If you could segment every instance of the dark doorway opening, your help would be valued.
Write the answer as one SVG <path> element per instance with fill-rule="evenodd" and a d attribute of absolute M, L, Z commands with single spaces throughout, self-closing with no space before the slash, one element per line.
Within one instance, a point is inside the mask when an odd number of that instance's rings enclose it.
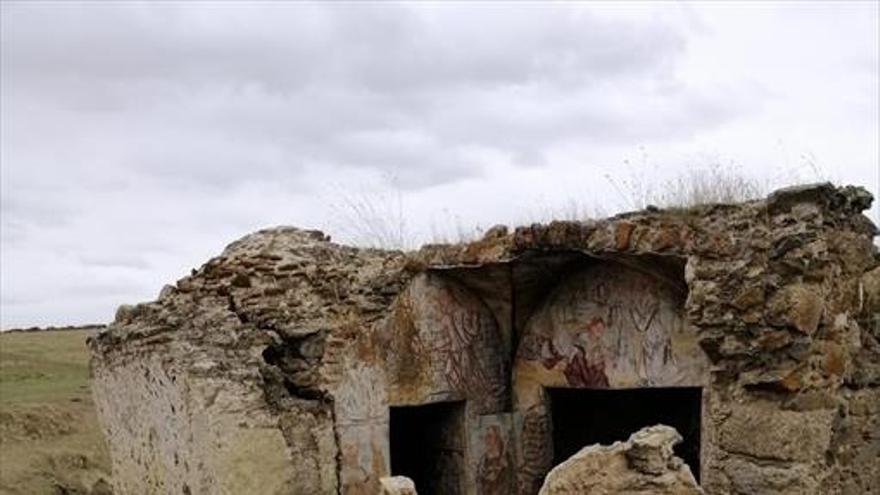
<path fill-rule="evenodd" d="M 393 475 L 404 475 L 414 480 L 419 495 L 463 495 L 465 442 L 464 425 L 464 402 L 444 402 L 426 405 L 395 407 L 390 407 L 390 437 L 391 471 Z"/>
<path fill-rule="evenodd" d="M 702 390 L 698 387 L 614 389 L 580 389 L 546 388 L 550 399 L 554 452 L 554 465 L 558 464 L 588 445 L 599 443 L 607 445 L 619 440 L 624 442 L 633 433 L 643 427 L 661 423 L 674 427 L 683 436 L 683 441 L 675 447 L 675 453 L 687 463 L 695 477 L 699 481 L 701 406 Z"/>

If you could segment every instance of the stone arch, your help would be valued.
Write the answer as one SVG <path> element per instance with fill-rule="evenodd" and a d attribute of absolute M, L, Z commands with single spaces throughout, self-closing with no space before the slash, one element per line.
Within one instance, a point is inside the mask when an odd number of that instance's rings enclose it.
<path fill-rule="evenodd" d="M 507 372 L 499 327 L 491 311 L 480 298 L 459 283 L 439 274 L 429 272 L 415 277 L 393 306 L 387 319 L 382 341 L 388 388 L 388 402 L 393 405 L 415 405 L 454 400 L 467 400 L 474 413 L 484 414 L 502 411 L 509 402 L 507 386 Z"/>
<path fill-rule="evenodd" d="M 656 387 L 702 387 L 708 383 L 708 360 L 699 345 L 696 333 L 686 320 L 683 309 L 686 292 L 682 275 L 681 284 L 614 261 L 597 261 L 567 277 L 547 297 L 526 322 L 512 369 L 512 386 L 520 453 L 518 475 L 519 493 L 536 493 L 544 476 L 552 466 L 552 443 L 548 388 L 621 389 Z"/>
<path fill-rule="evenodd" d="M 455 478 L 465 486 L 477 486 L 477 494 L 498 495 L 510 493 L 513 463 L 510 439 L 512 429 L 510 418 L 509 361 L 505 359 L 500 330 L 493 313 L 479 297 L 460 283 L 439 273 L 427 272 L 415 276 L 395 300 L 385 317 L 360 336 L 359 344 L 343 354 L 341 366 L 344 375 L 334 394 L 336 429 L 340 453 L 340 491 L 347 495 L 364 495 L 378 490 L 378 478 L 392 473 L 394 453 L 390 442 L 394 433 L 391 418 L 393 409 L 419 406 L 427 409 L 455 403 L 461 407 L 456 409 L 456 447 L 461 449 L 461 475 Z M 493 473 L 500 473 L 486 489 L 484 472 Z"/>
<path fill-rule="evenodd" d="M 384 357 L 388 405 L 398 413 L 416 405 L 420 409 L 428 409 L 455 402 L 462 406 L 455 422 L 460 427 L 449 430 L 446 424 L 441 426 L 445 452 L 461 452 L 460 469 L 448 477 L 448 470 L 432 478 L 433 488 L 425 493 L 473 493 L 479 495 L 505 495 L 510 493 L 514 462 L 510 439 L 512 428 L 510 420 L 509 361 L 506 357 L 499 326 L 491 310 L 478 296 L 459 282 L 436 272 L 428 272 L 415 277 L 394 303 L 383 325 L 380 342 Z M 393 471 L 395 451 L 392 443 L 389 460 Z M 392 414 L 390 429 L 392 439 L 396 431 Z M 425 431 L 432 425 L 424 424 Z"/>

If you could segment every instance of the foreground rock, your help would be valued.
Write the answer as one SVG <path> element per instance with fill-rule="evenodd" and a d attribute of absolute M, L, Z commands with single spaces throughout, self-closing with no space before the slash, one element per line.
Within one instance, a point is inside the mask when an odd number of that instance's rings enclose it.
<path fill-rule="evenodd" d="M 386 477 L 380 478 L 380 482 L 381 490 L 379 495 L 417 495 L 417 494 L 414 482 L 409 478 L 402 476 L 395 476 L 393 477 Z"/>
<path fill-rule="evenodd" d="M 673 454 L 673 446 L 683 439 L 675 429 L 664 425 L 657 425 L 637 431 L 625 442 L 617 442 L 611 446 L 595 445 L 586 447 L 551 471 L 538 495 L 602 495 L 625 494 L 677 495 L 698 495 L 703 493 L 686 464 Z"/>

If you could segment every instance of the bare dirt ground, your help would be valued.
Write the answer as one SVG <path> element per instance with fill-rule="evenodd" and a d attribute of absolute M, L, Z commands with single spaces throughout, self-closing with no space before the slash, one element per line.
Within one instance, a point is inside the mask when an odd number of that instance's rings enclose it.
<path fill-rule="evenodd" d="M 18 332 L 0 334 L 0 494 L 32 495 L 49 494 L 109 494 L 109 456 L 98 426 L 88 384 L 88 351 L 85 341 L 91 330 Z"/>

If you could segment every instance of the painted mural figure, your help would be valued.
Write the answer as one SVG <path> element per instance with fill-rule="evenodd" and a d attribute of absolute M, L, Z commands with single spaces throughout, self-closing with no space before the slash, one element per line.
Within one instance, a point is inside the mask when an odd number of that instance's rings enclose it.
<path fill-rule="evenodd" d="M 706 368 L 693 333 L 688 332 L 681 314 L 681 299 L 676 287 L 664 284 L 642 272 L 599 263 L 574 274 L 555 289 L 529 319 L 517 352 L 517 362 L 514 366 L 515 403 L 524 416 L 519 431 L 523 459 L 516 470 L 520 493 L 536 493 L 553 460 L 553 452 L 546 447 L 550 445 L 549 402 L 544 389 L 551 387 L 586 388 L 625 388 L 651 386 L 671 386 L 700 383 Z"/>
<path fill-rule="evenodd" d="M 466 392 L 471 395 L 488 398 L 501 396 L 504 386 L 495 379 L 496 371 L 500 370 L 501 363 L 487 359 L 485 343 L 481 341 L 482 333 L 493 332 L 491 324 L 479 315 L 467 314 L 455 314 L 450 317 L 450 331 L 440 335 L 442 339 L 434 351 L 444 356 L 445 366 L 443 373 L 452 388 Z"/>
<path fill-rule="evenodd" d="M 545 338 L 541 348 L 541 361 L 544 367 L 549 370 L 555 368 L 558 363 L 564 361 L 563 374 L 568 384 L 575 387 L 608 387 L 608 381 L 605 371 L 605 359 L 602 340 L 606 327 L 601 317 L 595 317 L 588 323 L 584 329 L 572 335 L 566 335 L 565 342 L 557 346 L 552 338 Z"/>
<path fill-rule="evenodd" d="M 481 495 L 506 495 L 510 493 L 509 485 L 512 478 L 511 464 L 507 454 L 503 439 L 498 425 L 490 425 L 483 438 L 485 445 L 485 451 L 478 468 L 478 480 Z"/>
<path fill-rule="evenodd" d="M 398 348 L 393 351 L 385 351 L 391 357 L 389 367 L 399 384 L 406 384 L 393 390 L 392 395 L 402 393 L 397 398 L 410 403 L 417 402 L 430 395 L 437 397 L 471 397 L 478 413 L 488 412 L 504 402 L 507 391 L 504 377 L 507 364 L 495 350 L 500 346 L 500 335 L 494 318 L 489 310 L 466 289 L 439 276 L 425 276 L 412 283 L 405 298 L 398 302 L 394 317 L 389 321 L 400 330 L 389 331 L 390 339 Z"/>
<path fill-rule="evenodd" d="M 576 344 L 575 346 L 576 350 L 574 355 L 570 358 L 564 370 L 564 374 L 569 385 L 575 387 L 582 387 L 586 388 L 599 387 L 608 387 L 608 379 L 604 372 L 604 363 L 592 363 L 587 359 L 585 350 L 582 345 Z"/>
<path fill-rule="evenodd" d="M 667 365 L 676 363 L 672 352 L 671 329 L 666 327 L 660 319 L 659 302 L 654 298 L 642 300 L 640 305 L 633 305 L 629 312 L 630 320 L 641 341 L 641 347 L 637 364 L 640 376 L 644 378 L 648 384 L 654 384 Z"/>
<path fill-rule="evenodd" d="M 682 352 L 693 347 L 693 341 L 684 330 L 684 321 L 677 312 L 681 301 L 677 289 L 634 270 L 621 270 L 610 274 L 608 266 L 598 265 L 574 275 L 550 295 L 545 305 L 532 316 L 518 352 L 518 357 L 539 366 L 542 372 L 551 372 L 553 386 L 592 388 L 615 386 L 648 386 L 680 379 L 690 373 L 699 371 L 699 364 L 691 359 L 680 360 Z"/>

